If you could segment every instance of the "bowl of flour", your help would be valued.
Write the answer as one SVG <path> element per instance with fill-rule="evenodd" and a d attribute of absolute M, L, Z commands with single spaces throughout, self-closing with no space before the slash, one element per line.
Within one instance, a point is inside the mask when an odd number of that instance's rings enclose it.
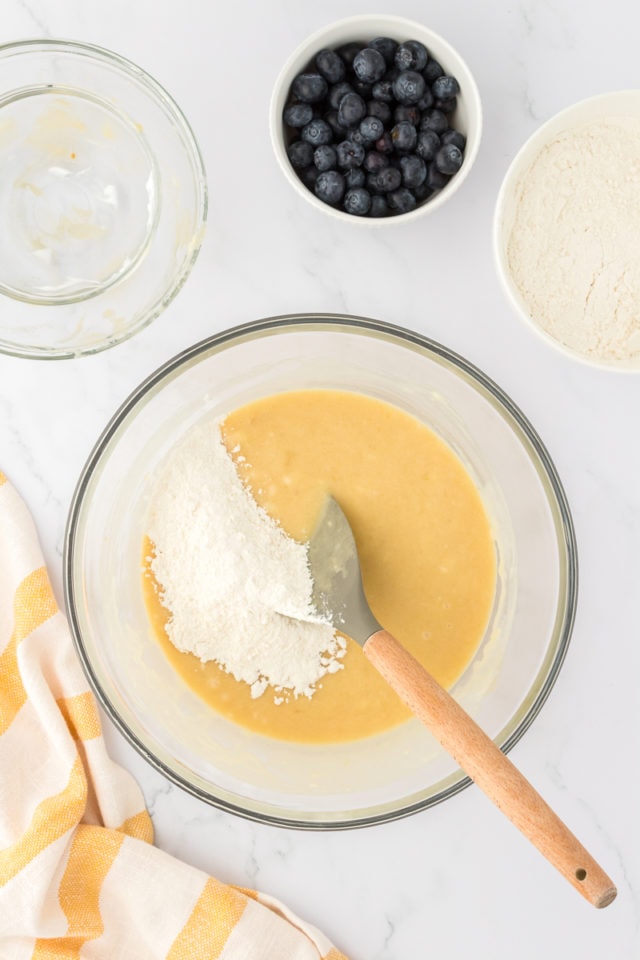
<path fill-rule="evenodd" d="M 640 371 L 640 264 L 637 253 L 640 248 L 640 90 L 629 90 L 592 97 L 567 108 L 541 126 L 522 147 L 508 169 L 499 193 L 494 218 L 494 249 L 498 272 L 511 303 L 534 331 L 570 357 L 598 367 L 622 371 Z"/>

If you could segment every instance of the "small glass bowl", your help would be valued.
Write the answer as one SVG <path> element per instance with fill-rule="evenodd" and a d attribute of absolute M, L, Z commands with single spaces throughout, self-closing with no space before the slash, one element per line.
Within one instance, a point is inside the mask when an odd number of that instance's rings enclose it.
<path fill-rule="evenodd" d="M 451 691 L 461 704 L 505 751 L 512 747 L 532 722 L 554 683 L 569 643 L 576 603 L 577 565 L 573 525 L 560 481 L 541 440 L 516 406 L 494 383 L 460 356 L 416 333 L 376 321 L 330 315 L 276 317 L 231 329 L 193 346 L 161 367 L 128 398 L 100 437 L 82 473 L 71 506 L 65 538 L 64 576 L 67 611 L 76 646 L 95 692 L 112 720 L 144 757 L 171 780 L 207 802 L 252 819 L 294 827 L 317 828 L 353 827 L 397 818 L 451 797 L 470 782 L 417 718 L 379 735 L 342 744 L 312 745 L 276 740 L 239 727 L 208 707 L 171 668 L 154 637 L 144 606 L 141 583 L 141 548 L 154 478 L 167 453 L 201 417 L 216 417 L 263 396 L 287 390 L 326 388 L 355 391 L 394 404 L 427 424 L 455 451 L 476 483 L 491 522 L 497 561 L 497 586 L 491 619 L 475 658 Z"/>
<path fill-rule="evenodd" d="M 143 328 L 167 306 L 185 282 L 201 246 L 207 213 L 206 174 L 196 140 L 182 112 L 163 88 L 136 65 L 107 50 L 76 42 L 36 40 L 0 45 L 0 218 L 4 226 L 0 240 L 0 293 L 6 297 L 0 320 L 0 351 L 32 358 L 64 358 L 94 353 L 121 342 Z"/>

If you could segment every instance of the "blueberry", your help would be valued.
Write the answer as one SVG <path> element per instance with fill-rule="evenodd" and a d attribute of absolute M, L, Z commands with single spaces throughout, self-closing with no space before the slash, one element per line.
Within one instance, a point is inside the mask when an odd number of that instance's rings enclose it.
<path fill-rule="evenodd" d="M 385 78 L 373 84 L 372 91 L 372 96 L 374 100 L 386 103 L 391 103 L 394 101 L 393 88 L 393 83 L 391 79 Z"/>
<path fill-rule="evenodd" d="M 283 113 L 284 122 L 289 126 L 296 128 L 301 128 L 310 122 L 313 117 L 313 108 L 310 103 L 294 102 L 285 107 Z"/>
<path fill-rule="evenodd" d="M 402 105 L 395 108 L 393 115 L 395 123 L 398 123 L 405 120 L 413 124 L 414 126 L 418 124 L 421 118 L 421 113 L 417 106 L 402 106 Z"/>
<path fill-rule="evenodd" d="M 423 95 L 417 103 L 416 106 L 421 112 L 423 112 L 433 107 L 435 101 L 432 92 L 427 85 Z"/>
<path fill-rule="evenodd" d="M 345 186 L 347 190 L 359 188 L 364 186 L 366 181 L 366 175 L 364 169 L 361 167 L 354 167 L 345 171 L 344 174 Z"/>
<path fill-rule="evenodd" d="M 364 147 L 360 144 L 356 143 L 352 140 L 344 140 L 336 146 L 337 162 L 338 166 L 345 170 L 362 165 L 365 154 Z"/>
<path fill-rule="evenodd" d="M 391 131 L 391 137 L 396 152 L 402 152 L 404 153 L 412 151 L 415 147 L 417 142 L 417 132 L 415 126 L 407 120 L 395 124 Z"/>
<path fill-rule="evenodd" d="M 325 48 L 316 55 L 315 62 L 316 70 L 326 79 L 329 84 L 335 84 L 345 79 L 346 73 L 346 68 L 344 60 L 333 50 Z"/>
<path fill-rule="evenodd" d="M 319 171 L 315 165 L 312 164 L 297 172 L 301 180 L 310 190 L 314 190 L 319 173 Z"/>
<path fill-rule="evenodd" d="M 384 217 L 390 214 L 389 208 L 385 198 L 382 194 L 372 195 L 371 201 L 371 205 L 369 213 L 369 217 Z"/>
<path fill-rule="evenodd" d="M 300 170 L 313 164 L 313 148 L 311 144 L 301 140 L 299 140 L 289 145 L 287 152 L 288 157 L 292 165 L 295 169 Z"/>
<path fill-rule="evenodd" d="M 397 189 L 401 186 L 402 176 L 400 172 L 396 167 L 388 166 L 377 172 L 370 174 L 367 180 L 368 187 L 377 193 L 386 193 Z"/>
<path fill-rule="evenodd" d="M 318 73 L 304 73 L 296 76 L 292 84 L 292 93 L 295 99 L 307 103 L 317 103 L 323 100 L 328 91 L 328 85 L 326 79 Z"/>
<path fill-rule="evenodd" d="M 437 170 L 446 175 L 450 176 L 456 173 L 461 167 L 463 160 L 463 156 L 461 150 L 453 143 L 443 145 L 435 156 L 435 163 Z"/>
<path fill-rule="evenodd" d="M 307 142 L 315 147 L 324 144 L 328 144 L 332 142 L 334 137 L 331 127 L 324 119 L 315 118 L 301 130 L 300 135 L 302 140 Z"/>
<path fill-rule="evenodd" d="M 434 80 L 431 86 L 432 93 L 436 99 L 446 100 L 454 98 L 458 96 L 460 92 L 460 87 L 458 82 L 453 76 L 443 75 Z"/>
<path fill-rule="evenodd" d="M 442 189 L 448 183 L 450 178 L 439 170 L 437 168 L 434 160 L 428 167 L 426 182 L 425 182 L 433 191 Z"/>
<path fill-rule="evenodd" d="M 416 198 L 412 191 L 405 187 L 401 187 L 387 193 L 387 203 L 391 210 L 397 213 L 406 213 L 415 209 L 417 205 Z"/>
<path fill-rule="evenodd" d="M 400 167 L 403 186 L 413 190 L 419 186 L 425 181 L 427 173 L 427 167 L 425 161 L 415 154 L 400 157 Z"/>
<path fill-rule="evenodd" d="M 346 81 L 342 81 L 330 87 L 328 94 L 328 103 L 331 108 L 338 110 L 340 102 L 345 95 L 354 92 L 351 84 Z"/>
<path fill-rule="evenodd" d="M 351 68 L 354 60 L 359 51 L 363 48 L 364 44 L 356 42 L 348 42 L 338 48 L 336 52 L 338 53 L 344 62 L 347 68 Z"/>
<path fill-rule="evenodd" d="M 391 154 L 394 150 L 394 143 L 390 132 L 385 131 L 381 138 L 375 143 L 376 152 L 377 151 L 382 154 Z"/>
<path fill-rule="evenodd" d="M 448 129 L 441 135 L 440 140 L 443 145 L 452 143 L 462 151 L 464 151 L 466 144 L 466 138 L 464 134 L 454 129 Z"/>
<path fill-rule="evenodd" d="M 415 71 L 421 71 L 426 67 L 428 59 L 428 53 L 426 47 L 418 41 L 410 40 L 400 44 L 395 52 L 394 63 L 402 71 L 410 70 Z"/>
<path fill-rule="evenodd" d="M 394 40 L 388 37 L 376 37 L 369 45 L 369 46 L 379 51 L 382 55 L 387 66 L 391 66 L 394 62 L 394 58 L 398 43 Z"/>
<path fill-rule="evenodd" d="M 372 116 L 365 116 L 359 126 L 359 131 L 365 143 L 370 143 L 379 139 L 384 134 L 384 125 L 380 119 Z"/>
<path fill-rule="evenodd" d="M 374 84 L 382 78 L 386 71 L 386 62 L 381 52 L 371 47 L 366 47 L 358 52 L 353 61 L 352 68 L 354 73 L 359 80 L 368 84 Z"/>
<path fill-rule="evenodd" d="M 340 124 L 338 118 L 338 113 L 337 109 L 330 109 L 324 114 L 324 118 L 331 128 L 335 139 L 338 140 L 344 136 L 344 129 Z"/>
<path fill-rule="evenodd" d="M 426 87 L 425 82 L 420 73 L 410 70 L 406 70 L 398 74 L 393 83 L 393 89 L 394 95 L 399 104 L 410 105 L 415 104 L 420 100 L 424 93 Z"/>
<path fill-rule="evenodd" d="M 449 123 L 446 115 L 441 111 L 434 108 L 428 111 L 424 114 L 420 123 L 420 130 L 432 130 L 440 134 L 449 128 Z"/>
<path fill-rule="evenodd" d="M 367 115 L 380 119 L 385 126 L 390 123 L 392 116 L 392 111 L 389 104 L 380 100 L 373 99 L 368 101 L 367 106 Z"/>
<path fill-rule="evenodd" d="M 389 160 L 385 154 L 376 150 L 369 150 L 365 155 L 362 166 L 369 173 L 375 174 L 389 165 Z"/>
<path fill-rule="evenodd" d="M 428 61 L 425 68 L 423 69 L 422 74 L 427 84 L 430 85 L 440 76 L 444 75 L 444 71 L 440 64 L 436 60 L 431 58 Z"/>
<path fill-rule="evenodd" d="M 352 82 L 353 89 L 357 93 L 366 101 L 372 97 L 372 93 L 373 85 L 369 83 L 366 83 L 355 78 Z"/>
<path fill-rule="evenodd" d="M 441 145 L 441 141 L 438 135 L 435 131 L 427 129 L 419 132 L 417 136 L 417 142 L 415 150 L 416 154 L 428 163 L 433 160 Z"/>
<path fill-rule="evenodd" d="M 356 92 L 351 93 L 347 93 L 340 101 L 338 108 L 338 121 L 346 130 L 358 124 L 366 114 L 366 105 L 364 100 Z"/>
<path fill-rule="evenodd" d="M 344 177 L 338 171 L 332 170 L 319 173 L 315 185 L 315 194 L 320 200 L 333 205 L 339 204 L 344 194 L 345 188 Z"/>
<path fill-rule="evenodd" d="M 371 195 L 366 189 L 360 187 L 347 190 L 344 196 L 343 203 L 343 207 L 347 213 L 359 216 L 366 216 L 371 206 Z"/>
<path fill-rule="evenodd" d="M 321 172 L 334 168 L 337 162 L 337 156 L 335 148 L 329 144 L 323 144 L 315 148 L 313 156 L 313 161 L 317 169 Z"/>
<path fill-rule="evenodd" d="M 422 184 L 416 187 L 412 190 L 418 204 L 420 204 L 429 198 L 434 192 L 425 179 Z"/>
<path fill-rule="evenodd" d="M 457 104 L 457 98 L 451 98 L 447 99 L 434 99 L 434 107 L 445 114 L 450 114 L 455 111 Z"/>

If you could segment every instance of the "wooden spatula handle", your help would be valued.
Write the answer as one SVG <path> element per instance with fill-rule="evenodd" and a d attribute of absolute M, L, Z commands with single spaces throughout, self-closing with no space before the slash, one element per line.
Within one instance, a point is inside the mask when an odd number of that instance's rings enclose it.
<path fill-rule="evenodd" d="M 381 629 L 372 635 L 363 646 L 365 655 L 412 711 L 429 729 L 447 751 L 493 802 L 590 903 L 601 909 L 611 903 L 616 895 L 616 889 L 611 880 L 571 832 L 505 755 L 456 702 L 391 634 Z"/>

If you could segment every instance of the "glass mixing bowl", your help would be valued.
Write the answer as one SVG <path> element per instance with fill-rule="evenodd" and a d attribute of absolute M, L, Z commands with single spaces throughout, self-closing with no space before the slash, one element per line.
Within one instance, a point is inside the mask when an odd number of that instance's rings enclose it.
<path fill-rule="evenodd" d="M 107 50 L 81 43 L 37 40 L 0 45 L 0 221 L 0 291 L 6 298 L 0 318 L 0 351 L 35 358 L 64 358 L 97 352 L 130 337 L 158 315 L 182 287 L 200 250 L 207 213 L 206 173 L 194 135 L 178 106 L 161 86 L 136 65 Z"/>
<path fill-rule="evenodd" d="M 380 735 L 347 743 L 311 746 L 271 739 L 237 726 L 206 706 L 171 668 L 153 636 L 144 607 L 141 586 L 141 547 L 152 484 L 159 465 L 182 435 L 202 417 L 216 417 L 261 397 L 286 390 L 320 388 L 356 391 L 394 404 L 428 425 L 455 451 L 476 483 L 491 522 L 497 561 L 497 587 L 490 621 L 474 659 L 451 691 L 461 704 L 504 750 L 508 750 L 531 724 L 555 681 L 569 642 L 576 602 L 577 566 L 573 525 L 560 481 L 542 442 L 520 411 L 494 383 L 460 356 L 416 333 L 376 321 L 331 315 L 303 315 L 267 319 L 225 331 L 184 351 L 143 382 L 118 411 L 98 441 L 80 477 L 67 522 L 64 569 L 67 610 L 77 649 L 99 700 L 116 725 L 144 757 L 171 780 L 207 802 L 254 819 L 296 827 L 332 828 L 362 825 L 397 818 L 450 797 L 470 782 L 416 718 Z"/>

